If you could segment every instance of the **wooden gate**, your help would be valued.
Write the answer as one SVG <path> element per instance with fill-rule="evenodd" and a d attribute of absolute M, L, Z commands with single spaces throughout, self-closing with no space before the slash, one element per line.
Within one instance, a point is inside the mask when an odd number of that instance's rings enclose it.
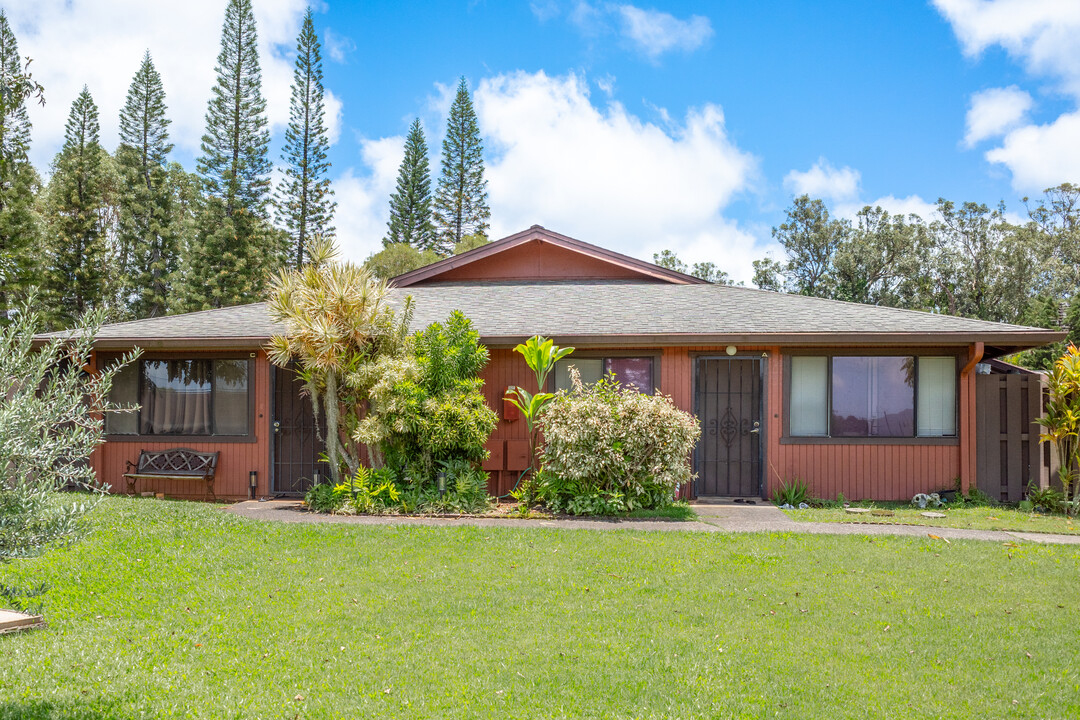
<path fill-rule="evenodd" d="M 760 497 L 763 491 L 762 474 L 762 361 L 758 358 L 701 357 L 696 360 L 695 387 L 695 412 L 701 425 L 701 437 L 695 452 L 695 468 L 698 475 L 695 487 L 696 495 L 715 496 Z"/>
<path fill-rule="evenodd" d="M 1041 374 L 990 374 L 976 376 L 976 435 L 977 449 L 976 482 L 978 489 L 996 500 L 1015 503 L 1024 499 L 1030 482 L 1048 488 L 1052 476 L 1052 463 L 1056 464 L 1049 444 L 1039 442 L 1040 427 L 1035 421 L 1043 413 L 1045 388 Z"/>
<path fill-rule="evenodd" d="M 273 367 L 273 398 L 272 491 L 276 494 L 296 495 L 305 493 L 314 484 L 316 476 L 327 479 L 330 471 L 327 465 L 319 461 L 325 447 L 316 431 L 314 414 L 310 399 L 301 395 L 302 385 L 294 370 Z M 325 425 L 320 422 L 320 431 L 325 433 Z"/>

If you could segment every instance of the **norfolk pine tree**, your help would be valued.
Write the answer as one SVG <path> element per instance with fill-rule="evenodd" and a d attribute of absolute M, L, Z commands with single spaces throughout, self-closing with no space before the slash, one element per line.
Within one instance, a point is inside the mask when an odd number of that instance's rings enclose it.
<path fill-rule="evenodd" d="M 404 157 L 400 166 L 395 192 L 390 196 L 390 217 L 387 236 L 384 241 L 385 246 L 396 243 L 408 243 L 421 252 L 436 249 L 437 241 L 431 215 L 431 187 L 428 152 L 422 126 L 418 117 L 411 125 L 405 144 Z"/>
<path fill-rule="evenodd" d="M 327 172 L 330 166 L 326 156 L 329 147 L 325 117 L 322 63 L 319 42 L 313 26 L 312 11 L 308 8 L 297 42 L 297 53 L 290 105 L 290 121 L 286 131 L 283 159 L 286 163 L 285 174 L 277 189 L 276 201 L 278 221 L 283 223 L 290 237 L 290 263 L 299 270 L 306 263 L 310 240 L 314 235 L 333 236 L 332 218 L 336 205 Z"/>
<path fill-rule="evenodd" d="M 484 177 L 483 149 L 477 119 L 465 79 L 461 77 L 456 96 L 450 110 L 446 136 L 443 141 L 441 172 L 435 200 L 434 218 L 438 235 L 438 252 L 448 256 L 465 235 L 479 234 L 486 236 L 490 211 L 487 202 L 487 183 Z"/>
<path fill-rule="evenodd" d="M 261 73 L 251 0 L 230 0 L 227 6 L 216 70 L 217 74 L 206 116 L 206 131 L 202 139 L 202 154 L 197 163 L 205 197 L 195 224 L 195 234 L 185 252 L 182 307 L 188 310 L 210 309 L 260 299 L 272 271 L 280 265 L 284 254 L 284 237 L 268 223 L 270 161 L 268 154 L 270 135 L 267 127 L 266 104 L 261 92 Z"/>
<path fill-rule="evenodd" d="M 12 93 L 0 93 L 0 156 L 4 161 L 0 163 L 0 318 L 6 319 L 9 311 L 30 286 L 38 283 L 35 260 L 40 239 L 40 219 L 35 206 L 35 197 L 40 189 L 40 178 L 26 157 L 30 144 L 31 123 L 28 116 L 25 96 L 16 90 Z M 23 67 L 16 40 L 4 12 L 0 9 L 0 70 L 6 78 L 17 78 L 22 75 Z"/>
<path fill-rule="evenodd" d="M 48 318 L 55 324 L 66 328 L 85 313 L 110 306 L 115 272 L 109 240 L 115 225 L 115 195 L 117 182 L 113 160 L 100 144 L 98 109 L 85 85 L 72 106 L 66 128 L 64 145 L 53 161 L 53 173 L 45 193 L 44 206 L 46 233 L 43 285 Z"/>
<path fill-rule="evenodd" d="M 118 216 L 118 262 L 122 283 L 123 304 L 129 315 L 136 318 L 165 315 L 173 277 L 177 266 L 179 219 L 174 217 L 175 211 L 166 157 L 173 147 L 168 138 L 165 96 L 160 76 L 147 52 L 130 86 L 125 104 L 120 113 L 120 143 L 116 155 L 117 170 L 121 180 L 121 199 Z"/>

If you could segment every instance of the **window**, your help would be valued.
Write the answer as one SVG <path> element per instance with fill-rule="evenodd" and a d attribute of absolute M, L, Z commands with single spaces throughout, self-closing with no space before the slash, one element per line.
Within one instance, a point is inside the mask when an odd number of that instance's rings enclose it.
<path fill-rule="evenodd" d="M 790 436 L 807 437 L 859 438 L 948 437 L 956 436 L 956 362 L 954 357 L 880 356 L 797 356 L 791 358 L 788 403 L 788 430 Z"/>
<path fill-rule="evenodd" d="M 110 413 L 106 420 L 108 434 L 149 435 L 244 436 L 249 434 L 250 412 L 249 384 L 250 362 L 242 359 L 185 359 L 181 360 L 141 360 L 126 367 L 115 377 L 110 397 L 117 404 L 141 406 L 138 411 L 127 413 Z"/>
<path fill-rule="evenodd" d="M 572 386 L 569 369 L 574 366 L 578 371 L 584 385 L 591 385 L 610 373 L 621 385 L 635 387 L 640 393 L 653 394 L 655 386 L 653 376 L 654 357 L 571 357 L 557 362 L 554 371 L 555 390 L 571 390 Z"/>

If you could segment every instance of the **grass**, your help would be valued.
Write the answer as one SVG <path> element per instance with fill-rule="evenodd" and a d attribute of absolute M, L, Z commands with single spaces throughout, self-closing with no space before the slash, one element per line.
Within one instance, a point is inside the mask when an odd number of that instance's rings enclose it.
<path fill-rule="evenodd" d="M 46 630 L 0 638 L 0 718 L 280 717 L 529 718 L 871 717 L 1034 718 L 1080 716 L 1080 665 L 1076 653 L 1076 580 L 1080 563 L 1079 548 L 885 537 L 565 530 L 457 527 L 450 528 L 264 523 L 239 519 L 209 505 L 113 497 L 94 513 L 95 532 L 79 545 L 0 568 L 0 583 L 50 581 Z"/>
<path fill-rule="evenodd" d="M 918 525 L 924 526 L 1060 534 L 1080 534 L 1080 528 L 1069 518 L 1063 515 L 1047 515 L 1004 506 L 951 506 L 921 509 L 902 503 L 853 503 L 854 506 L 880 508 L 893 512 L 894 516 L 880 516 L 847 513 L 842 507 L 784 510 L 792 519 L 802 522 L 829 522 Z M 942 512 L 946 518 L 925 518 L 921 512 Z"/>

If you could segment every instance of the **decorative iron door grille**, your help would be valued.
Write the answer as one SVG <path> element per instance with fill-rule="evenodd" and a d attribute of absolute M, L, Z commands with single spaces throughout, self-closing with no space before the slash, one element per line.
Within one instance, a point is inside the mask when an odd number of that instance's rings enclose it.
<path fill-rule="evenodd" d="M 695 411 L 701 426 L 701 438 L 695 451 L 696 495 L 709 496 L 758 497 L 762 492 L 762 368 L 762 360 L 758 358 L 701 357 L 697 359 L 695 378 Z"/>
<path fill-rule="evenodd" d="M 301 395 L 302 383 L 294 370 L 274 367 L 272 372 L 274 377 L 272 436 L 273 493 L 293 495 L 305 493 L 314 483 L 316 475 L 323 478 L 329 478 L 329 467 L 319 459 L 324 452 L 325 445 L 317 433 L 313 409 L 309 398 Z M 325 433 L 324 420 L 320 425 L 320 432 Z"/>

